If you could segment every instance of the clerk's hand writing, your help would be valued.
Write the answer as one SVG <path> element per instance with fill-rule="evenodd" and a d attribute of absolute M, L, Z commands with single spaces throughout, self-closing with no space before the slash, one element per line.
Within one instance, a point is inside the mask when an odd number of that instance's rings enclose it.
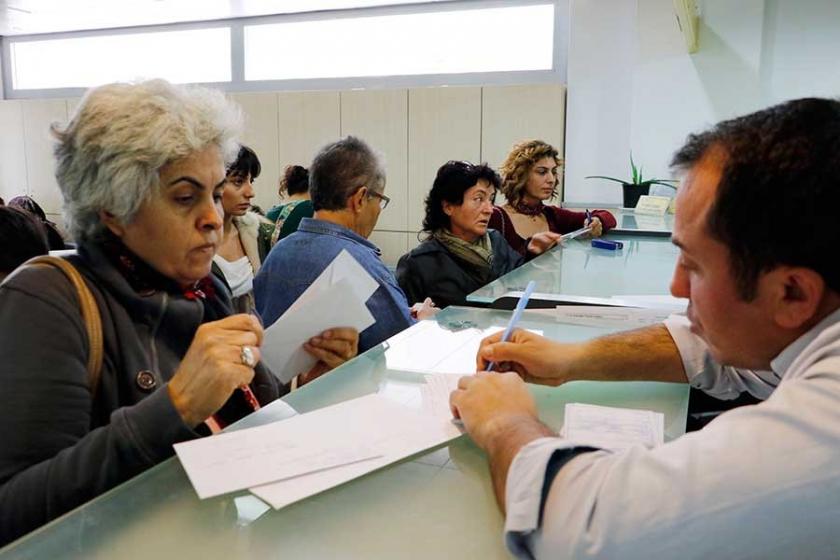
<path fill-rule="evenodd" d="M 454 417 L 461 419 L 465 428 L 477 445 L 488 451 L 495 439 L 506 430 L 519 423 L 531 423 L 537 419 L 536 405 L 524 382 L 516 373 L 511 372 L 505 373 L 479 372 L 473 375 L 460 378 L 457 389 L 450 394 L 450 406 Z"/>
<path fill-rule="evenodd" d="M 482 339 L 477 356 L 477 371 L 485 370 L 492 361 L 495 365 L 495 371 L 515 371 L 526 381 L 540 384 L 556 386 L 571 380 L 571 372 L 566 365 L 573 363 L 577 358 L 578 346 L 570 344 L 566 345 L 554 342 L 526 330 L 515 329 L 508 342 L 502 342 L 502 331 Z"/>

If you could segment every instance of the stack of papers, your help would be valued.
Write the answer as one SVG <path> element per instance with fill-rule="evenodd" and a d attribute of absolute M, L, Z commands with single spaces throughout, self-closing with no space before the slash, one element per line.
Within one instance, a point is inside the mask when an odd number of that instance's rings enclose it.
<path fill-rule="evenodd" d="M 462 431 L 452 422 L 449 406 L 449 394 L 457 385 L 457 378 L 450 376 L 428 376 L 426 385 L 420 388 L 421 403 L 400 403 L 378 394 L 372 394 L 263 426 L 231 432 L 175 445 L 176 452 L 199 497 L 206 498 L 246 488 L 277 509 L 336 486 L 415 454 L 446 443 L 460 436 Z"/>
<path fill-rule="evenodd" d="M 653 411 L 599 406 L 579 403 L 570 403 L 565 405 L 565 416 L 562 434 L 565 438 L 596 447 L 614 450 L 624 449 L 637 445 L 652 447 L 660 445 L 664 442 L 664 415 Z"/>
<path fill-rule="evenodd" d="M 380 285 L 346 250 L 342 250 L 336 258 L 278 320 L 266 329 L 261 349 L 262 359 L 283 383 L 287 383 L 298 374 L 307 372 L 317 361 L 301 347 L 304 342 L 330 328 L 341 327 L 352 327 L 361 332 L 375 322 L 365 303 Z"/>
<path fill-rule="evenodd" d="M 304 419 L 306 415 L 299 415 L 287 420 L 249 429 L 240 430 L 182 443 L 178 443 L 174 447 L 199 497 L 203 499 L 247 488 L 255 485 L 298 476 L 302 473 L 311 472 L 381 456 L 369 448 L 348 441 L 340 445 L 328 446 L 311 445 L 310 439 L 318 434 L 317 425 Z"/>

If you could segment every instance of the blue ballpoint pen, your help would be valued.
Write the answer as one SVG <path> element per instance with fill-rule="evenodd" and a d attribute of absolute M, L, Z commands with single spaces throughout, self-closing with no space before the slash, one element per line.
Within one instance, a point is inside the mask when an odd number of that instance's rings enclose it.
<path fill-rule="evenodd" d="M 519 300 L 506 328 L 501 339 L 501 342 L 508 342 L 515 327 L 519 321 L 524 310 L 536 286 L 535 281 L 531 280 L 528 284 L 525 290 Z M 493 371 L 495 364 L 494 362 L 490 362 L 485 371 Z"/>

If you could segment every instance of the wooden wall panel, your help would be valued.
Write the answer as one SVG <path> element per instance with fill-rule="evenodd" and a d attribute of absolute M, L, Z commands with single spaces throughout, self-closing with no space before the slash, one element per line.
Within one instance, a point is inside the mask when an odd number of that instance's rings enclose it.
<path fill-rule="evenodd" d="M 278 124 L 278 115 L 277 94 L 273 93 L 244 93 L 229 96 L 242 107 L 245 119 L 245 126 L 242 143 L 254 150 L 260 160 L 261 166 L 261 173 L 254 184 L 255 192 L 253 203 L 262 207 L 265 212 L 278 202 L 277 188 L 280 174 Z"/>
<path fill-rule="evenodd" d="M 49 100 L 22 100 L 23 124 L 23 139 L 26 152 L 26 161 L 28 192 L 48 214 L 57 214 L 61 212 L 62 200 L 54 174 L 55 168 L 53 153 L 53 141 L 50 135 L 50 125 L 56 122 L 65 124 L 67 120 L 67 107 L 65 99 L 53 99 Z"/>
<path fill-rule="evenodd" d="M 279 165 L 280 173 L 288 164 L 297 164 L 309 167 L 316 152 L 327 143 L 337 140 L 340 136 L 340 92 L 283 92 L 278 94 Z"/>
<path fill-rule="evenodd" d="M 27 180 L 26 155 L 23 139 L 24 133 L 22 107 L 20 101 L 8 100 L 10 101 L 0 101 L 0 143 L 0 197 L 7 201 L 13 197 L 27 193 Z"/>
<path fill-rule="evenodd" d="M 498 169 L 515 143 L 528 139 L 542 139 L 557 148 L 563 158 L 564 151 L 565 108 L 565 87 L 561 85 L 529 85 L 527 86 L 498 86 L 482 88 L 482 140 L 481 159 Z"/>
<path fill-rule="evenodd" d="M 341 92 L 341 136 L 354 135 L 364 140 L 374 149 L 381 153 L 385 162 L 387 178 L 386 194 L 392 199 L 389 205 L 380 215 L 376 229 L 390 231 L 406 231 L 408 222 L 408 162 L 408 139 L 407 90 L 367 90 L 345 92 Z"/>
<path fill-rule="evenodd" d="M 481 89 L 476 87 L 454 87 L 413 89 L 409 91 L 408 178 L 408 231 L 419 231 L 424 214 L 424 200 L 431 186 L 438 168 L 448 160 L 465 160 L 476 162 L 480 157 L 481 117 Z"/>

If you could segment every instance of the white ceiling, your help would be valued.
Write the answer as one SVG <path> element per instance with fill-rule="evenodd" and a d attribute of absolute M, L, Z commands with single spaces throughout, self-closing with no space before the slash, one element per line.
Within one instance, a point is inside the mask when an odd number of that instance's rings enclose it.
<path fill-rule="evenodd" d="M 419 3 L 421 0 L 0 0 L 0 36 L 8 36 L 111 28 L 223 19 L 267 15 L 320 11 L 356 7 Z M 446 0 L 422 0 L 425 2 Z"/>

